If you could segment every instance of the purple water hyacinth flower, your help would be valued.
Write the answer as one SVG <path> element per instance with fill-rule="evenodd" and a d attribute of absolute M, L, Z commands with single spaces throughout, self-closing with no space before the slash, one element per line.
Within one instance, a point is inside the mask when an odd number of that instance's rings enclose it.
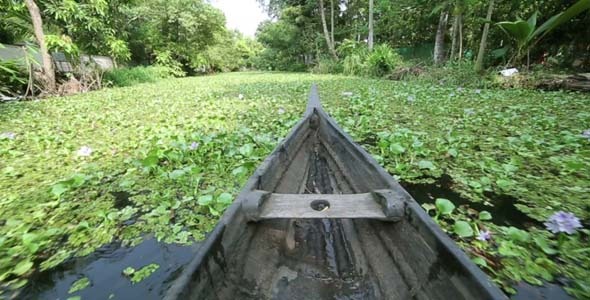
<path fill-rule="evenodd" d="M 279 108 L 277 112 L 278 112 L 279 115 L 281 115 L 285 113 L 285 110 L 283 108 Z"/>
<path fill-rule="evenodd" d="M 548 230 L 554 233 L 564 232 L 568 234 L 573 234 L 577 229 L 582 227 L 580 220 L 572 213 L 562 211 L 558 211 L 551 216 L 548 221 L 544 223 Z"/>
<path fill-rule="evenodd" d="M 415 101 L 415 97 L 414 95 L 410 95 L 407 97 L 407 101 L 410 103 L 416 102 Z"/>
<path fill-rule="evenodd" d="M 478 236 L 476 238 L 477 240 L 484 241 L 488 241 L 491 237 L 491 232 L 487 230 L 484 230 L 480 231 Z"/>
<path fill-rule="evenodd" d="M 199 145 L 199 143 L 198 143 L 194 141 L 193 141 L 189 147 L 189 150 L 193 151 L 197 149 L 198 149 Z"/>
<path fill-rule="evenodd" d="M 581 135 L 584 138 L 588 138 L 590 141 L 590 129 L 586 129 L 588 130 L 584 130 Z"/>
<path fill-rule="evenodd" d="M 475 92 L 476 94 L 480 94 L 481 93 L 481 89 L 476 89 Z"/>
<path fill-rule="evenodd" d="M 463 87 L 458 87 L 457 90 L 459 92 L 463 91 Z"/>
<path fill-rule="evenodd" d="M 244 96 L 243 94 L 239 94 L 238 96 L 239 100 L 243 100 Z"/>
<path fill-rule="evenodd" d="M 16 135 L 14 132 L 5 132 L 1 134 L 0 133 L 0 138 L 3 138 L 11 140 L 15 139 Z"/>
<path fill-rule="evenodd" d="M 87 157 L 91 155 L 93 150 L 89 147 L 87 146 L 83 146 L 77 151 L 77 155 L 80 156 Z"/>
<path fill-rule="evenodd" d="M 455 95 L 455 93 L 453 92 L 449 94 L 450 97 L 454 97 Z"/>

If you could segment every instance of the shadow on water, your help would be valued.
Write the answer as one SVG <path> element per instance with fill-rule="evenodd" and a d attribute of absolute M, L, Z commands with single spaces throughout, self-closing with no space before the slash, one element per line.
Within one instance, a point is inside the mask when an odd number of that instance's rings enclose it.
<path fill-rule="evenodd" d="M 23 299 L 66 299 L 73 296 L 79 296 L 83 299 L 161 299 L 171 283 L 181 272 L 183 267 L 188 264 L 199 247 L 199 243 L 188 246 L 161 243 L 152 238 L 146 238 L 143 242 L 134 247 L 122 247 L 119 242 L 111 243 L 100 248 L 88 256 L 70 259 L 56 268 L 46 272 L 42 272 L 32 279 L 30 284 L 23 289 L 18 298 Z M 152 263 L 158 264 L 159 268 L 152 274 L 139 283 L 134 284 L 121 273 L 127 267 L 138 269 Z M 80 291 L 71 294 L 67 294 L 72 283 L 83 277 L 87 277 L 90 281 L 89 286 Z"/>
<path fill-rule="evenodd" d="M 491 193 L 486 193 L 486 196 L 492 200 L 494 206 L 486 205 L 482 203 L 474 202 L 470 201 L 451 189 L 452 183 L 452 179 L 449 175 L 444 175 L 433 184 L 417 183 L 399 182 L 412 196 L 419 204 L 430 203 L 434 203 L 437 198 L 444 198 L 453 202 L 456 206 L 465 205 L 478 211 L 487 211 L 491 213 L 493 217 L 492 222 L 495 224 L 505 226 L 513 226 L 519 228 L 525 228 L 532 225 L 541 226 L 540 222 L 526 215 L 515 207 L 516 198 L 504 195 L 499 195 Z"/>
<path fill-rule="evenodd" d="M 513 226 L 519 228 L 525 228 L 532 226 L 542 227 L 542 224 L 538 221 L 529 217 L 515 207 L 515 198 L 505 195 L 499 195 L 486 192 L 486 196 L 494 202 L 494 206 L 489 206 L 482 203 L 473 202 L 463 197 L 458 193 L 451 189 L 453 182 L 451 177 L 445 174 L 433 184 L 418 184 L 406 182 L 399 182 L 412 196 L 415 200 L 421 204 L 426 203 L 434 203 L 437 198 L 444 198 L 453 202 L 457 206 L 466 205 L 478 211 L 486 210 L 492 214 L 493 218 L 491 221 L 495 224 L 505 226 Z M 567 294 L 563 288 L 564 283 L 560 282 L 554 283 L 546 282 L 541 286 L 534 286 L 524 282 L 519 282 L 514 287 L 517 292 L 511 299 L 518 300 L 543 300 L 547 299 L 556 300 L 569 300 L 573 298 Z"/>
<path fill-rule="evenodd" d="M 561 284 L 551 283 L 546 282 L 541 286 L 536 286 L 523 282 L 519 282 L 514 288 L 518 291 L 515 295 L 510 298 L 513 300 L 569 300 L 575 299 L 566 293 Z"/>

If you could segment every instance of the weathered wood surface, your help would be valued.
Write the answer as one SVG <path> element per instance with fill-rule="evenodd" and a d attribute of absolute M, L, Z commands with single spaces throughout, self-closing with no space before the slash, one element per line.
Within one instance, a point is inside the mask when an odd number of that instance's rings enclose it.
<path fill-rule="evenodd" d="M 259 219 L 294 218 L 360 218 L 383 219 L 387 218 L 381 207 L 370 192 L 360 194 L 271 194 L 268 200 L 265 201 Z M 312 208 L 312 201 L 326 201 L 330 205 L 321 209 L 321 207 Z M 314 202 L 320 204 L 322 202 Z"/>
<path fill-rule="evenodd" d="M 545 79 L 541 80 L 536 86 L 540 88 L 546 90 L 561 90 L 559 89 L 575 91 L 590 92 L 590 73 L 581 73 L 577 74 L 568 76 L 564 75 L 555 75 Z"/>

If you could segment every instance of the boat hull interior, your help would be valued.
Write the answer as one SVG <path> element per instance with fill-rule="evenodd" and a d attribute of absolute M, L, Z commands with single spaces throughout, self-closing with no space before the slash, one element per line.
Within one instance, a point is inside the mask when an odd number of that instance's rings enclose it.
<path fill-rule="evenodd" d="M 259 190 L 287 194 L 341 194 L 366 193 L 380 189 L 400 190 L 406 199 L 406 213 L 402 221 L 392 222 L 368 219 L 272 219 L 249 223 L 239 204 L 235 203 L 228 211 L 208 240 L 206 248 L 187 270 L 187 278 L 172 288 L 172 295 L 182 299 L 383 299 L 489 299 L 504 298 L 501 294 L 477 268 L 465 262 L 469 259 L 442 232 L 413 199 L 360 148 L 352 142 L 322 110 L 314 109 L 299 124 L 285 141 L 265 161 L 246 186 L 245 190 Z"/>

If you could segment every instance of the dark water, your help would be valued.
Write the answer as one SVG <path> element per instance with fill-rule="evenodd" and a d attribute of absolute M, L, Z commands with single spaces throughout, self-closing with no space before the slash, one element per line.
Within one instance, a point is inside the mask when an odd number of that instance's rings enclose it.
<path fill-rule="evenodd" d="M 561 285 L 553 283 L 546 283 L 542 286 L 535 286 L 522 282 L 513 287 L 517 290 L 517 294 L 511 297 L 511 299 L 516 300 L 569 300 L 574 298 L 568 295 L 562 287 Z"/>
<path fill-rule="evenodd" d="M 415 200 L 421 204 L 426 203 L 434 203 L 437 198 L 444 198 L 453 202 L 457 206 L 466 205 L 478 211 L 487 211 L 491 213 L 493 217 L 491 221 L 495 224 L 505 226 L 513 226 L 519 228 L 525 228 L 532 225 L 543 226 L 540 222 L 526 215 L 515 207 L 516 199 L 505 195 L 497 195 L 489 192 L 485 195 L 492 200 L 495 206 L 489 206 L 482 203 L 472 202 L 451 189 L 452 181 L 447 174 L 433 184 L 399 182 L 412 196 Z"/>
<path fill-rule="evenodd" d="M 514 206 L 516 199 L 505 195 L 496 195 L 488 192 L 486 196 L 491 199 L 495 205 L 491 206 L 485 205 L 481 203 L 472 202 L 451 189 L 452 183 L 451 176 L 445 175 L 432 184 L 417 184 L 405 182 L 399 182 L 412 196 L 415 200 L 421 204 L 426 203 L 434 203 L 437 198 L 444 198 L 450 200 L 457 206 L 466 205 L 478 211 L 486 210 L 492 214 L 492 222 L 498 225 L 507 226 L 512 226 L 523 229 L 530 226 L 543 226 L 540 222 L 531 218 L 519 210 Z M 531 285 L 524 282 L 519 282 L 514 287 L 518 292 L 510 298 L 516 300 L 569 300 L 573 298 L 566 293 L 562 283 L 551 283 L 547 282 L 540 286 Z"/>
<path fill-rule="evenodd" d="M 32 279 L 30 284 L 23 289 L 18 298 L 23 299 L 59 299 L 63 300 L 73 296 L 79 296 L 83 299 L 120 299 L 161 299 L 173 279 L 180 274 L 184 265 L 188 264 L 199 247 L 198 243 L 188 246 L 161 243 L 152 238 L 146 238 L 142 243 L 134 247 L 121 247 L 120 243 L 113 243 L 100 248 L 92 254 L 85 257 L 71 259 L 51 271 L 42 273 Z M 134 284 L 126 277 L 122 275 L 122 271 L 129 266 L 137 270 L 151 263 L 159 264 L 159 268 L 141 282 Z M 90 279 L 90 285 L 84 289 L 68 295 L 71 284 L 84 276 Z"/>

